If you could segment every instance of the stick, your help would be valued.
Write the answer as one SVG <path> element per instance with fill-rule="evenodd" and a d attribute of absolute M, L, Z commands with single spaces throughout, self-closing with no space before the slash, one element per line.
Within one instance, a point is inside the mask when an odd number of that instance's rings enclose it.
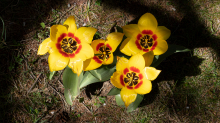
<path fill-rule="evenodd" d="M 28 91 L 27 94 L 31 91 L 36 84 L 38 80 L 41 75 L 41 72 L 36 79 L 34 83 Z"/>

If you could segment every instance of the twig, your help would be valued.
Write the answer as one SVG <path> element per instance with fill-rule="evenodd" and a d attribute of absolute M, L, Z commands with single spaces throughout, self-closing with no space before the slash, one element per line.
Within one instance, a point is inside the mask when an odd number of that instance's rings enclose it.
<path fill-rule="evenodd" d="M 47 85 L 50 87 L 59 95 L 62 100 L 64 106 L 64 108 L 66 104 L 67 106 L 67 104 L 64 98 L 54 87 L 49 84 Z"/>
<path fill-rule="evenodd" d="M 27 94 L 31 91 L 36 84 L 38 80 L 41 75 L 41 72 L 36 79 L 34 83 L 28 91 Z"/>
<path fill-rule="evenodd" d="M 64 87 L 62 82 L 59 80 L 58 81 L 62 86 L 63 87 Z"/>
<path fill-rule="evenodd" d="M 22 85 L 20 80 L 19 79 L 17 80 L 22 88 L 23 89 L 24 88 L 23 85 Z"/>
<path fill-rule="evenodd" d="M 14 86 L 17 90 L 18 88 L 13 78 L 12 82 L 13 80 Z"/>
<path fill-rule="evenodd" d="M 82 103 L 83 105 L 89 112 L 89 113 L 93 114 L 92 113 L 89 109 L 85 104 L 84 102 Z"/>
<path fill-rule="evenodd" d="M 33 73 L 32 69 L 30 68 L 29 67 L 28 61 L 27 60 L 24 55 L 21 55 L 23 58 L 26 64 L 28 70 L 30 70 L 29 75 L 30 75 L 32 79 L 36 79 L 36 77 Z M 40 79 L 39 81 L 41 82 Z"/>
<path fill-rule="evenodd" d="M 172 96 L 172 98 L 171 98 L 173 102 L 174 105 L 177 106 L 175 101 L 173 97 L 174 94 L 173 93 L 172 89 L 171 89 L 169 84 L 166 82 L 166 84 L 169 89 Z M 173 105 L 171 104 L 172 109 L 174 113 L 174 115 L 178 121 L 179 122 L 181 122 L 177 114 L 176 113 L 176 112 Z"/>

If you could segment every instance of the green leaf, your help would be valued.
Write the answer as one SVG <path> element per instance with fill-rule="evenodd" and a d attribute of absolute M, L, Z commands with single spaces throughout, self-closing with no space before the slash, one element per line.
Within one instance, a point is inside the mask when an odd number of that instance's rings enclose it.
<path fill-rule="evenodd" d="M 56 71 L 52 71 L 54 72 L 50 72 L 49 79 L 50 81 L 54 75 Z"/>
<path fill-rule="evenodd" d="M 116 25 L 117 32 L 119 32 L 123 33 L 123 29 L 121 27 L 117 26 Z"/>
<path fill-rule="evenodd" d="M 80 84 L 80 88 L 84 87 L 90 84 L 98 82 L 103 82 L 109 80 L 111 76 L 115 71 L 116 67 L 115 66 L 111 67 L 107 66 L 103 66 L 95 70 L 91 70 L 90 72 L 88 71 L 85 72 L 84 77 Z"/>
<path fill-rule="evenodd" d="M 74 104 L 71 102 L 79 95 L 80 91 L 79 87 L 81 79 L 82 79 L 83 75 L 83 73 L 81 73 L 81 74 L 78 78 L 77 74 L 73 73 L 71 68 L 67 67 L 66 67 L 63 73 L 63 80 L 64 90 L 65 88 L 64 93 L 64 95 L 66 100 L 69 105 L 70 105 Z"/>
<path fill-rule="evenodd" d="M 168 49 L 164 54 L 156 56 L 155 57 L 153 63 L 151 65 L 152 67 L 156 67 L 167 57 L 175 53 L 180 52 L 187 52 L 192 50 L 186 48 L 182 46 L 170 44 L 168 45 Z"/>
<path fill-rule="evenodd" d="M 114 96 L 116 97 L 115 98 L 117 105 L 121 106 L 125 106 L 125 105 L 122 99 L 121 100 L 121 95 L 119 94 Z"/>
<path fill-rule="evenodd" d="M 45 23 L 43 22 L 39 24 L 41 25 L 44 30 L 45 26 Z"/>
<path fill-rule="evenodd" d="M 87 71 L 89 72 L 95 77 L 101 81 L 102 77 L 101 79 L 101 76 L 97 71 L 93 70 L 91 71 Z"/>
<path fill-rule="evenodd" d="M 99 97 L 99 99 L 100 103 L 104 104 L 106 100 L 106 97 Z"/>
<path fill-rule="evenodd" d="M 100 6 L 102 1 L 103 0 L 98 0 L 95 2 L 95 6 L 96 5 Z"/>
<path fill-rule="evenodd" d="M 114 95 L 120 94 L 121 89 L 119 89 L 115 87 L 113 87 L 109 92 L 107 95 L 109 96 Z"/>
<path fill-rule="evenodd" d="M 100 39 L 101 38 L 101 34 L 98 32 L 96 32 L 93 38 L 93 40 Z"/>
<path fill-rule="evenodd" d="M 127 107 L 127 112 L 130 112 L 136 109 L 142 101 L 144 96 L 145 95 L 141 95 L 137 94 L 136 100 Z"/>

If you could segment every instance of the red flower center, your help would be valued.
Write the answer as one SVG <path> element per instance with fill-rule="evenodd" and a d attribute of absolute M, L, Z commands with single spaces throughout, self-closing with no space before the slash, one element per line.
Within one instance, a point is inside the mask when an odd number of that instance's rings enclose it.
<path fill-rule="evenodd" d="M 76 38 L 73 33 L 68 33 L 68 36 L 66 33 L 62 33 L 64 34 L 61 34 L 57 41 L 57 42 L 56 46 L 59 51 L 64 57 L 68 57 L 72 58 L 77 54 L 79 53 L 82 48 L 82 46 L 80 41 L 77 36 Z"/>
<path fill-rule="evenodd" d="M 137 37 L 137 39 L 135 43 L 136 43 L 137 48 L 144 51 L 145 52 L 151 51 L 154 50 L 157 45 L 157 40 L 156 42 L 157 36 L 156 34 L 152 34 L 154 33 L 150 30 L 144 30 L 143 29 L 142 34 L 138 34 Z"/>
<path fill-rule="evenodd" d="M 120 82 L 123 86 L 127 85 L 125 86 L 129 89 L 134 89 L 132 88 L 136 89 L 139 88 L 142 84 L 143 83 L 142 78 L 143 80 L 143 76 L 140 72 L 139 74 L 140 70 L 134 67 L 130 67 L 130 70 L 127 68 L 124 69 L 123 74 L 125 74 L 120 76 L 120 81 L 122 82 Z"/>
<path fill-rule="evenodd" d="M 104 43 L 100 43 L 96 46 L 96 50 L 100 52 L 97 54 L 95 54 L 95 56 L 93 58 L 96 62 L 101 64 L 102 62 L 102 61 L 106 60 L 107 61 L 111 56 L 110 57 L 111 51 L 112 49 L 110 45 L 107 44 L 106 46 Z"/>

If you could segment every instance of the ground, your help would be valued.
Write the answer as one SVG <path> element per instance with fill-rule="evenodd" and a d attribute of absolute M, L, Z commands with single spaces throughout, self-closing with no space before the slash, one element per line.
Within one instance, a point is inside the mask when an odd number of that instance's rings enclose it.
<path fill-rule="evenodd" d="M 2 20 L 0 47 L 0 90 L 1 110 L 0 121 L 3 122 L 103 122 L 136 122 L 140 123 L 149 122 L 220 122 L 220 78 L 220 41 L 219 19 L 220 15 L 219 1 L 215 0 L 138 0 L 66 0 L 62 2 L 57 0 L 40 0 L 36 1 L 22 0 L 2 0 L 0 3 L 0 16 Z M 105 39 L 107 35 L 114 30 L 114 25 L 121 26 L 128 24 L 136 24 L 141 15 L 147 12 L 152 13 L 157 19 L 159 26 L 164 26 L 171 30 L 171 37 L 166 41 L 170 44 L 181 45 L 190 49 L 191 52 L 174 54 L 165 59 L 156 69 L 163 70 L 156 80 L 152 82 L 153 88 L 149 94 L 145 95 L 142 103 L 135 111 L 128 113 L 124 107 L 117 106 L 114 96 L 106 96 L 113 86 L 109 81 L 92 84 L 81 90 L 81 93 L 71 106 L 67 104 L 64 98 L 64 89 L 62 79 L 62 75 L 63 71 L 56 72 L 52 80 L 49 80 L 49 71 L 47 58 L 49 54 L 42 56 L 37 55 L 37 51 L 40 43 L 49 36 L 49 30 L 52 25 L 57 24 L 62 24 L 71 15 L 75 16 L 77 27 L 90 26 L 98 29 L 98 33 L 101 38 Z"/>

